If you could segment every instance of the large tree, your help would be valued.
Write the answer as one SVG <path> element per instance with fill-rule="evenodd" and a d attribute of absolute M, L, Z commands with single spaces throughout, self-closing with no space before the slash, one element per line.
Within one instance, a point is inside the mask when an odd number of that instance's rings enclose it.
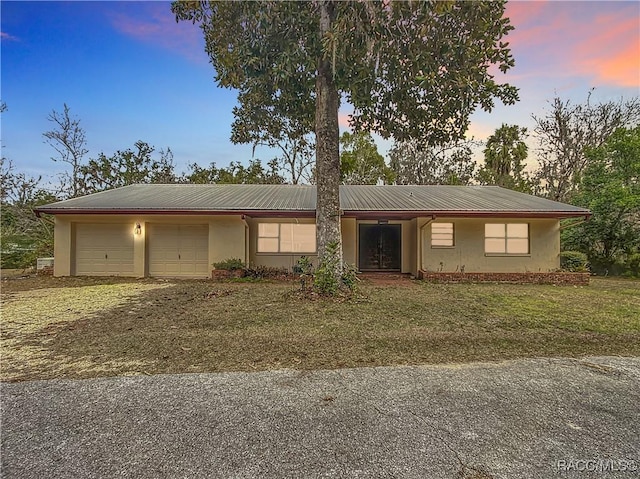
<path fill-rule="evenodd" d="M 586 150 L 600 147 L 619 127 L 635 127 L 640 121 L 640 98 L 636 97 L 629 100 L 608 101 L 597 103 L 591 102 L 591 91 L 584 104 L 574 104 L 569 100 L 563 100 L 557 96 L 550 104 L 550 108 L 542 117 L 533 116 L 535 123 L 534 132 L 539 144 L 538 151 L 539 168 L 536 175 L 542 186 L 542 193 L 552 200 L 571 202 L 571 196 L 575 194 L 580 180 L 580 176 L 588 164 L 588 158 L 585 154 Z"/>
<path fill-rule="evenodd" d="M 468 127 L 469 116 L 478 106 L 490 111 L 496 97 L 509 104 L 517 100 L 517 90 L 510 85 L 497 83 L 489 68 L 494 64 L 505 73 L 514 63 L 504 36 L 512 29 L 507 18 L 503 18 L 505 2 L 444 2 L 346 1 L 319 0 L 308 2 L 284 2 L 262 1 L 249 2 L 177 1 L 171 5 L 177 19 L 199 24 L 204 34 L 206 46 L 220 86 L 239 90 L 241 96 L 258 91 L 284 115 L 294 120 L 315 118 L 317 199 L 316 217 L 318 253 L 321 264 L 331 264 L 337 280 L 342 270 L 339 191 L 340 171 L 338 109 L 342 97 L 354 107 L 351 125 L 357 130 L 370 130 L 401 141 L 417 137 L 425 145 L 442 144 L 461 138 Z"/>
<path fill-rule="evenodd" d="M 279 151 L 280 155 L 275 158 L 288 180 L 293 184 L 312 181 L 315 158 L 315 144 L 313 136 L 313 123 L 311 118 L 305 118 L 288 111 L 280 104 L 280 98 L 271 98 L 262 91 L 250 90 L 239 94 L 238 98 L 239 106 L 233 108 L 234 118 L 231 139 L 233 143 L 249 143 L 253 145 L 254 149 L 258 146 L 266 146 Z M 275 100 L 275 105 L 270 103 Z"/>
<path fill-rule="evenodd" d="M 390 167 L 394 174 L 396 183 L 402 185 L 468 185 L 473 178 L 476 164 L 473 158 L 473 151 L 480 143 L 474 140 L 464 140 L 457 142 L 452 142 L 448 144 L 429 147 L 425 147 L 415 141 L 408 141 L 395 143 L 389 152 L 390 162 Z"/>
<path fill-rule="evenodd" d="M 278 160 L 273 160 L 268 163 L 268 169 L 264 168 L 260 160 L 251 160 L 247 167 L 238 162 L 233 162 L 226 168 L 218 168 L 213 162 L 206 169 L 194 163 L 189 165 L 190 171 L 184 174 L 181 179 L 183 182 L 197 184 L 283 184 L 286 180 L 281 176 L 278 166 Z"/>
<path fill-rule="evenodd" d="M 528 147 L 525 141 L 527 134 L 527 129 L 514 125 L 502 124 L 487 140 L 484 152 L 485 163 L 478 173 L 478 181 L 482 184 L 495 185 L 527 193 L 531 193 L 533 189 L 533 182 L 525 171 L 525 163 L 528 153 Z"/>
<path fill-rule="evenodd" d="M 0 207 L 3 211 L 0 222 L 1 268 L 25 268 L 34 265 L 37 257 L 42 256 L 51 256 L 53 252 L 53 225 L 50 218 L 36 216 L 33 210 L 37 207 L 58 200 L 55 196 L 43 188 L 40 177 L 31 177 L 23 173 L 16 171 L 11 161 L 1 157 L 0 162 Z"/>
<path fill-rule="evenodd" d="M 594 269 L 601 274 L 607 271 L 620 273 L 616 269 L 625 269 L 633 255 L 640 256 L 640 126 L 630 129 L 620 129 L 613 133 L 602 146 L 594 149 L 588 149 L 585 154 L 589 162 L 582 175 L 578 191 L 574 197 L 574 203 L 588 208 L 594 213 L 590 220 L 566 229 L 563 235 L 565 249 L 576 249 L 586 253 Z"/>
<path fill-rule="evenodd" d="M 80 123 L 80 120 L 70 114 L 70 109 L 65 103 L 62 112 L 52 111 L 46 119 L 53 124 L 53 129 L 46 131 L 43 135 L 46 143 L 50 145 L 58 155 L 52 157 L 53 161 L 65 163 L 70 166 L 70 171 L 64 173 L 62 179 L 63 183 L 61 189 L 66 196 L 73 198 L 81 194 L 80 173 L 83 158 L 88 151 L 85 132 Z"/>
<path fill-rule="evenodd" d="M 79 171 L 79 193 L 88 194 L 138 183 L 173 183 L 177 181 L 174 171 L 173 155 L 170 149 L 159 151 L 159 158 L 153 158 L 155 148 L 144 141 L 137 141 L 132 149 L 120 150 L 111 156 L 107 156 L 101 152 L 97 159 L 92 159 L 85 165 L 81 165 Z"/>

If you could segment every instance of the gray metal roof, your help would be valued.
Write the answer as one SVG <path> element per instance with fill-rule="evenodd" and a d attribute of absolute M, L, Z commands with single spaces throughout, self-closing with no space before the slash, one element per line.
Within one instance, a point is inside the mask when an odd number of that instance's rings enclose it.
<path fill-rule="evenodd" d="M 178 213 L 235 212 L 249 214 L 253 212 L 268 213 L 311 213 L 315 211 L 317 189 L 313 186 L 301 185 L 202 185 L 177 184 L 159 185 L 141 184 L 133 185 L 46 205 L 38 208 L 39 212 L 61 214 L 146 212 L 151 213 L 173 212 Z M 589 210 L 493 186 L 443 186 L 399 185 L 372 186 L 368 185 L 340 186 L 341 208 L 345 213 L 382 212 L 444 214 L 530 213 L 563 216 L 580 216 L 589 214 Z"/>

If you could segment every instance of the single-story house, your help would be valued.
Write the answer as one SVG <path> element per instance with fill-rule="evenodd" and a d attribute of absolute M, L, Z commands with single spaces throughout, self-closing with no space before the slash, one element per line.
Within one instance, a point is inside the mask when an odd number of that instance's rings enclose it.
<path fill-rule="evenodd" d="M 233 185 L 143 184 L 128 186 L 42 206 L 36 212 L 55 215 L 55 256 L 54 276 L 105 275 L 169 277 L 209 277 L 213 263 L 237 257 L 247 264 L 291 268 L 303 254 L 317 260 L 315 219 L 316 187 L 303 185 Z M 591 214 L 585 209 L 493 186 L 358 186 L 340 187 L 341 220 L 344 260 L 362 271 L 392 271 L 417 275 L 422 271 L 443 272 L 546 273 L 559 269 L 560 237 L 560 218 L 587 217 Z"/>

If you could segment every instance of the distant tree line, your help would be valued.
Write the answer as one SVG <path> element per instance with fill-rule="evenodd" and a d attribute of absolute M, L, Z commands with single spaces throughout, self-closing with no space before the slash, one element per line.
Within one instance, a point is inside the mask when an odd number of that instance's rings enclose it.
<path fill-rule="evenodd" d="M 385 159 L 369 132 L 344 132 L 340 138 L 340 177 L 343 184 L 495 185 L 592 209 L 593 217 L 588 221 L 565 221 L 562 226 L 562 249 L 580 251 L 586 255 L 593 271 L 603 274 L 640 274 L 640 98 L 593 104 L 590 93 L 584 105 L 554 97 L 544 115 L 533 117 L 535 124 L 532 135 L 537 147 L 529 164 L 528 130 L 517 125 L 502 124 L 484 143 L 473 139 L 425 147 L 423 143 L 411 140 L 394 143 Z M 53 127 L 42 134 L 55 153 L 51 160 L 64 165 L 64 172 L 56 179 L 48 181 L 17 171 L 11 161 L 1 157 L 2 267 L 21 267 L 32 265 L 37 257 L 53 254 L 53 231 L 51 219 L 35 217 L 32 210 L 43 204 L 137 183 L 208 183 L 281 184 L 315 183 L 315 147 L 313 135 L 308 134 L 309 126 L 291 122 L 266 107 L 241 110 L 232 127 L 232 142 L 269 147 L 280 153 L 265 165 L 258 159 L 250 159 L 247 164 L 233 162 L 228 166 L 189 164 L 186 171 L 177 173 L 171 148 L 158 150 L 144 141 L 137 141 L 132 147 L 87 159 L 88 150 L 85 130 L 66 104 L 61 112 L 53 111 L 47 117 Z M 479 166 L 475 159 L 481 151 L 485 161 Z M 8 109 L 1 103 L 2 113 Z M 257 99 L 245 99 L 257 104 Z"/>

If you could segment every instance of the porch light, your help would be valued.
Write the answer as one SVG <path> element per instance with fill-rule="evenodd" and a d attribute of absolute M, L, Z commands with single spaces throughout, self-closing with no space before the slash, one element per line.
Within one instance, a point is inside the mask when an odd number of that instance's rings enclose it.
<path fill-rule="evenodd" d="M 136 223 L 135 225 L 134 234 L 136 235 L 140 235 L 141 233 L 141 225 L 140 223 Z"/>

